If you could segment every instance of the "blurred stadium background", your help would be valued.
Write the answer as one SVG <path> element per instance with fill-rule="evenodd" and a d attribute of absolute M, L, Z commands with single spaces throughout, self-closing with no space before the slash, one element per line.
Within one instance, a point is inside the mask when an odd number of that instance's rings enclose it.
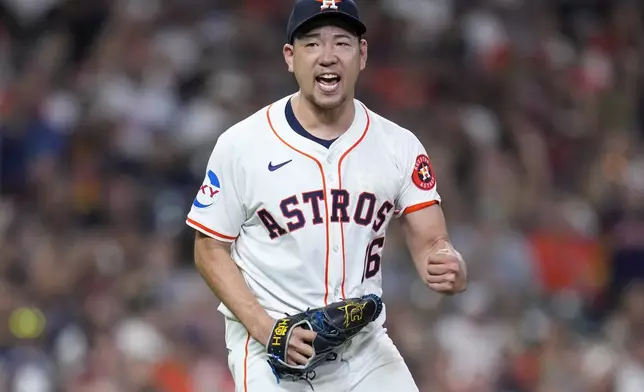
<path fill-rule="evenodd" d="M 386 246 L 385 287 L 389 329 L 424 392 L 644 392 L 644 3 L 640 0 L 359 0 L 369 28 L 370 61 L 359 83 L 359 98 L 374 110 L 416 132 L 432 156 L 453 239 L 470 265 L 472 284 L 466 294 L 448 299 L 433 295 L 417 279 L 395 223 Z M 227 366 L 222 317 L 215 311 L 218 304 L 191 264 L 193 232 L 183 223 L 216 137 L 228 126 L 296 88 L 280 54 L 291 0 L 0 0 L 0 392 L 232 392 Z"/>

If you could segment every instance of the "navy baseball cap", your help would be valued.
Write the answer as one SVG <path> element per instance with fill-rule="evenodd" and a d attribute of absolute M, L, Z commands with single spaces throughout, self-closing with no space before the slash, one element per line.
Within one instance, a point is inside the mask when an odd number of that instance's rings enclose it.
<path fill-rule="evenodd" d="M 367 32 L 365 24 L 361 21 L 358 8 L 354 0 L 296 0 L 289 19 L 287 29 L 287 39 L 289 43 L 293 43 L 296 32 L 305 25 L 323 18 L 330 17 L 338 18 L 347 24 L 360 36 Z"/>

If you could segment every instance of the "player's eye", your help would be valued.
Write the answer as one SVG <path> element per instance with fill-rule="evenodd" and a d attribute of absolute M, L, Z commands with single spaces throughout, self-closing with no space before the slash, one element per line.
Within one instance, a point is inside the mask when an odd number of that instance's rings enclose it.
<path fill-rule="evenodd" d="M 349 43 L 345 42 L 338 42 L 338 45 L 344 47 L 349 47 L 350 45 Z"/>
<path fill-rule="evenodd" d="M 310 42 L 306 44 L 305 47 L 313 47 L 317 46 L 317 43 L 315 42 Z"/>

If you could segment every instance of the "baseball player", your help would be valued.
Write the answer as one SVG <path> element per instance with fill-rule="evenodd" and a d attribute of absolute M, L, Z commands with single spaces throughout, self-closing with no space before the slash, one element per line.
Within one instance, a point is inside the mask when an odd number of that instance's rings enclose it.
<path fill-rule="evenodd" d="M 229 366 L 238 392 L 310 391 L 306 383 L 277 380 L 266 359 L 266 348 L 277 319 L 347 298 L 370 294 L 382 295 L 382 255 L 387 227 L 393 218 L 401 218 L 406 241 L 419 275 L 434 291 L 451 294 L 466 290 L 466 268 L 461 255 L 450 245 L 433 167 L 425 149 L 413 133 L 369 110 L 353 96 L 356 82 L 367 61 L 366 29 L 354 0 L 296 0 L 289 20 L 283 54 L 287 67 L 299 84 L 299 91 L 272 103 L 225 131 L 217 141 L 207 165 L 205 177 L 187 217 L 187 225 L 196 229 L 195 262 L 204 279 L 221 301 L 219 309 L 226 318 L 226 342 L 229 352 Z M 406 364 L 384 329 L 385 311 L 316 370 L 311 382 L 316 391 L 397 392 L 418 391 Z M 314 331 L 298 327 L 291 331 L 286 361 L 293 366 L 304 365 L 313 354 Z"/>

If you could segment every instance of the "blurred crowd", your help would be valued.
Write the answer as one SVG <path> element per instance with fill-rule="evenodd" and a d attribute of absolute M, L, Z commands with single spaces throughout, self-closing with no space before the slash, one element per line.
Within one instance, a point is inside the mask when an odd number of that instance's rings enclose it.
<path fill-rule="evenodd" d="M 389 331 L 424 392 L 644 392 L 644 2 L 636 0 L 358 0 L 368 28 L 369 63 L 359 82 L 358 97 L 372 109 L 416 133 L 432 157 L 453 241 L 469 263 L 471 286 L 465 294 L 445 299 L 433 294 L 417 278 L 395 221 L 385 247 L 384 285 Z M 292 0 L 0 0 L 0 392 L 233 392 L 227 363 L 222 316 L 216 312 L 218 301 L 193 268 L 193 232 L 183 222 L 203 175 L 206 161 L 219 134 L 234 123 L 297 88 L 280 55 Z"/>

